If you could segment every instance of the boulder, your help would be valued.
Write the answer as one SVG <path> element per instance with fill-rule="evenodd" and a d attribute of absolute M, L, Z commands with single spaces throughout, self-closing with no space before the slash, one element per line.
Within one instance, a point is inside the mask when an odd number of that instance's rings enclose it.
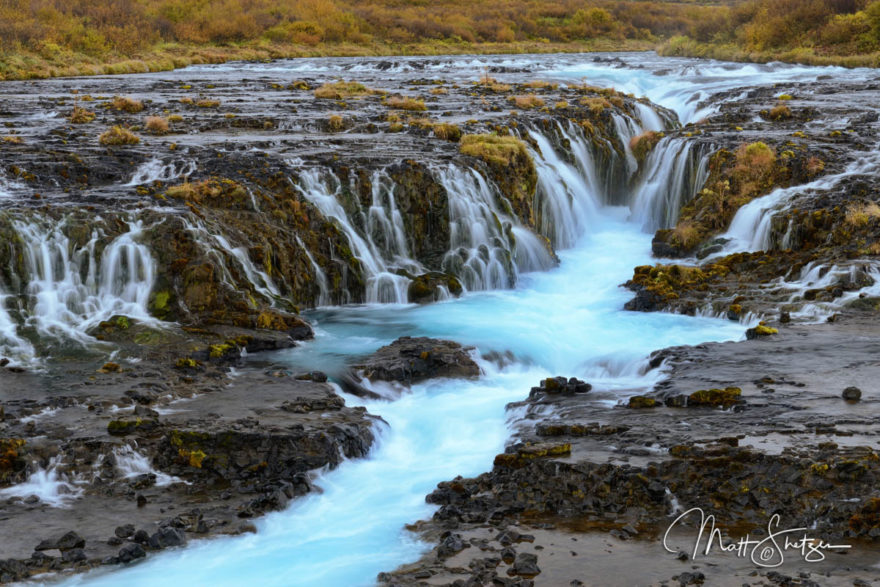
<path fill-rule="evenodd" d="M 469 353 L 469 349 L 455 342 L 424 337 L 402 337 L 390 344 L 381 348 L 363 362 L 352 367 L 354 371 L 361 374 L 371 381 L 394 381 L 410 384 L 432 378 L 443 377 L 475 377 L 480 375 L 480 369 Z"/>

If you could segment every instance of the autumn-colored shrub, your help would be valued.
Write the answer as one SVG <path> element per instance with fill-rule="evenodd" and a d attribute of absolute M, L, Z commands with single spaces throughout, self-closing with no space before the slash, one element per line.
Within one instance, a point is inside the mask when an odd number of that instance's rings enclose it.
<path fill-rule="evenodd" d="M 359 97 L 375 93 L 370 89 L 358 82 L 336 81 L 338 82 L 326 83 L 317 88 L 314 92 L 315 98 L 340 100 L 355 97 Z"/>
<path fill-rule="evenodd" d="M 114 126 L 99 136 L 99 143 L 106 146 L 135 145 L 140 142 L 140 138 L 129 130 L 119 126 Z"/>
<path fill-rule="evenodd" d="M 133 98 L 127 97 L 115 96 L 111 104 L 111 107 L 116 110 L 131 113 L 136 113 L 141 112 L 144 108 L 143 103 L 139 100 Z"/>
<path fill-rule="evenodd" d="M 424 111 L 428 109 L 422 99 L 396 95 L 391 97 L 386 101 L 386 105 L 391 108 L 395 109 L 411 111 Z"/>
<path fill-rule="evenodd" d="M 145 118 L 145 129 L 152 134 L 159 135 L 168 133 L 170 129 L 169 120 L 163 117 L 153 116 Z"/>

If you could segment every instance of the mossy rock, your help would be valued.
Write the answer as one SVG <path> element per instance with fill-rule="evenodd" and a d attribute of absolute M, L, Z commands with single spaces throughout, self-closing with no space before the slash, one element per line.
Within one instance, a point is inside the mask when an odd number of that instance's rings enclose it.
<path fill-rule="evenodd" d="M 716 388 L 696 391 L 688 396 L 688 406 L 696 406 L 729 407 L 741 402 L 741 398 L 742 390 L 737 387 L 728 387 L 724 389 Z"/>
<path fill-rule="evenodd" d="M 653 408 L 657 406 L 657 402 L 656 399 L 647 396 L 639 395 L 630 398 L 628 402 L 627 407 L 635 409 Z"/>
<path fill-rule="evenodd" d="M 112 420 L 108 423 L 107 430 L 110 435 L 117 436 L 123 436 L 131 434 L 152 431 L 158 427 L 157 420 L 136 418 L 132 420 Z"/>

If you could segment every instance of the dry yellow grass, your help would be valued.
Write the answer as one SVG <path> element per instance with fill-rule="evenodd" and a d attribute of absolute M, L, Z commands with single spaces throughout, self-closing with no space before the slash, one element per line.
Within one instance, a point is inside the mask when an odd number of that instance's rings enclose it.
<path fill-rule="evenodd" d="M 396 95 L 391 97 L 386 101 L 386 105 L 391 108 L 395 109 L 411 111 L 426 111 L 427 107 L 422 99 Z"/>
<path fill-rule="evenodd" d="M 453 142 L 458 142 L 463 134 L 457 125 L 449 123 L 442 123 L 440 124 L 434 125 L 433 130 L 434 135 L 441 139 Z"/>
<path fill-rule="evenodd" d="M 140 112 L 144 109 L 143 103 L 139 100 L 129 97 L 115 96 L 111 104 L 111 107 L 116 110 L 134 114 Z"/>
<path fill-rule="evenodd" d="M 875 202 L 866 202 L 868 203 L 854 204 L 847 207 L 845 219 L 848 225 L 859 228 L 866 226 L 874 220 L 880 218 L 880 206 Z"/>
<path fill-rule="evenodd" d="M 514 103 L 517 108 L 524 109 L 528 109 L 545 106 L 544 100 L 537 96 L 532 94 L 527 94 L 525 95 L 518 95 L 510 98 Z"/>
<path fill-rule="evenodd" d="M 221 103 L 219 100 L 213 99 L 209 99 L 201 99 L 196 102 L 195 101 L 195 105 L 200 108 L 218 108 Z"/>
<path fill-rule="evenodd" d="M 314 90 L 314 97 L 321 99 L 330 99 L 339 100 L 370 95 L 376 93 L 359 82 L 348 82 L 340 80 L 341 81 L 326 83 Z"/>
<path fill-rule="evenodd" d="M 485 134 L 462 135 L 460 142 L 460 152 L 466 155 L 477 157 L 489 163 L 506 166 L 511 164 L 516 156 L 528 157 L 528 152 L 525 143 L 516 137 Z"/>
<path fill-rule="evenodd" d="M 338 115 L 330 115 L 327 121 L 327 127 L 330 132 L 338 132 L 343 130 L 345 126 L 344 121 L 342 116 Z"/>
<path fill-rule="evenodd" d="M 429 92 L 433 95 L 444 95 L 448 93 L 448 91 L 446 88 L 438 87 L 436 88 L 432 88 Z"/>
<path fill-rule="evenodd" d="M 580 104 L 588 108 L 592 114 L 597 115 L 601 114 L 606 109 L 611 107 L 611 103 L 606 98 L 600 97 L 585 97 L 580 100 Z"/>
<path fill-rule="evenodd" d="M 74 124 L 83 124 L 92 122 L 95 118 L 95 113 L 77 105 L 73 109 L 69 118 L 70 122 Z"/>
<path fill-rule="evenodd" d="M 23 144 L 23 139 L 19 136 L 8 135 L 1 138 L 0 141 L 1 142 L 9 144 Z"/>
<path fill-rule="evenodd" d="M 672 240 L 686 249 L 690 249 L 697 245 L 700 241 L 701 237 L 699 229 L 689 221 L 682 221 L 673 229 L 672 236 Z"/>
<path fill-rule="evenodd" d="M 170 129 L 169 120 L 163 117 L 155 116 L 150 116 L 145 119 L 145 129 L 152 134 L 157 135 L 162 135 L 168 133 Z"/>
<path fill-rule="evenodd" d="M 534 80 L 523 84 L 522 83 L 523 87 L 533 89 L 545 89 L 554 90 L 558 88 L 558 84 L 542 80 Z"/>
<path fill-rule="evenodd" d="M 140 138 L 129 130 L 119 126 L 115 126 L 99 136 L 99 143 L 106 146 L 135 145 L 140 142 Z"/>

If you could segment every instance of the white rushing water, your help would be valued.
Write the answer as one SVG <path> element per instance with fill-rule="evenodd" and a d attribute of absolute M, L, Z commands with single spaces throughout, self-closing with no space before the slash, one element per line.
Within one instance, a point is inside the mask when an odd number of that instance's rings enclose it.
<path fill-rule="evenodd" d="M 337 371 L 344 357 L 369 352 L 403 334 L 448 337 L 477 347 L 481 352 L 510 351 L 518 360 L 504 369 L 482 360 L 485 376 L 476 381 L 438 380 L 415 386 L 412 392 L 393 402 L 366 402 L 347 396 L 348 403 L 362 404 L 387 422 L 369 459 L 347 462 L 318 479 L 323 492 L 297 500 L 289 509 L 257 521 L 259 532 L 252 536 L 204 541 L 179 551 L 162 553 L 140 565 L 111 574 L 72 579 L 71 583 L 148 585 L 158 576 L 172 583 L 235 585 L 251 581 L 266 585 L 369 585 L 378 573 L 418 557 L 424 547 L 402 529 L 405 524 L 430 516 L 433 510 L 423 499 L 439 481 L 459 475 L 475 475 L 487 469 L 509 435 L 504 408 L 508 402 L 524 399 L 531 387 L 544 377 L 559 375 L 584 377 L 600 390 L 616 390 L 623 396 L 651 386 L 658 375 L 642 373 L 648 353 L 664 346 L 741 338 L 744 327 L 732 322 L 659 313 L 645 314 L 622 311 L 629 294 L 618 285 L 630 276 L 632 266 L 650 262 L 650 237 L 627 221 L 627 208 L 604 208 L 596 219 L 597 228 L 570 250 L 561 252 L 561 267 L 550 271 L 525 275 L 516 289 L 469 294 L 458 300 L 424 306 L 371 306 L 332 308 L 312 314 L 317 340 L 275 357 L 299 366 Z"/>
<path fill-rule="evenodd" d="M 60 460 L 56 457 L 51 460 L 47 468 L 40 468 L 28 476 L 24 482 L 0 490 L 0 498 L 5 499 L 15 497 L 25 499 L 36 497 L 39 502 L 53 507 L 62 508 L 69 507 L 83 492 L 82 488 L 77 486 L 77 480 L 70 477 L 59 471 Z"/>
<path fill-rule="evenodd" d="M 26 323 L 42 335 L 85 342 L 94 341 L 86 332 L 89 328 L 118 314 L 149 323 L 156 323 L 147 310 L 147 303 L 156 275 L 155 263 L 147 247 L 137 241 L 145 227 L 138 221 L 129 224 L 129 230 L 109 243 L 98 258 L 96 248 L 100 236 L 95 230 L 85 246 L 77 249 L 63 231 L 63 225 L 49 226 L 31 222 L 16 222 L 15 227 L 23 242 L 24 261 L 29 279 L 26 292 L 30 301 L 25 311 Z"/>
<path fill-rule="evenodd" d="M 556 269 L 538 240 L 499 207 L 490 185 L 471 169 L 433 169 L 449 193 L 452 237 L 445 263 L 462 278 L 469 291 L 462 298 L 424 306 L 403 305 L 409 280 L 396 270 L 421 270 L 404 238 L 393 189 L 383 176 L 375 177 L 371 204 L 342 206 L 340 181 L 324 170 L 303 170 L 297 188 L 323 215 L 336 221 L 367 275 L 369 306 L 324 308 L 310 314 L 317 339 L 275 356 L 293 367 L 339 372 L 348 359 L 371 352 L 403 335 L 444 337 L 475 346 L 478 354 L 500 353 L 512 360 L 504 366 L 480 358 L 484 376 L 473 380 L 436 380 L 418 385 L 395 401 L 366 401 L 346 396 L 347 403 L 362 405 L 385 420 L 369 458 L 345 462 L 335 470 L 320 472 L 317 492 L 295 501 L 288 509 L 257 520 L 258 534 L 199 541 L 184 549 L 163 552 L 133 567 L 69 578 L 67 584 L 110 585 L 153 585 L 158 578 L 171 584 L 348 586 L 374 584 L 376 574 L 415 559 L 427 548 L 402 528 L 434 512 L 423 500 L 439 481 L 486 472 L 511 434 L 505 405 L 525 398 L 530 388 L 549 375 L 577 376 L 620 399 L 651 388 L 661 374 L 645 371 L 647 355 L 666 346 L 741 339 L 745 326 L 724 319 L 622 311 L 631 294 L 619 286 L 630 277 L 634 266 L 652 263 L 648 229 L 670 225 L 681 206 L 698 189 L 705 171 L 688 141 L 666 138 L 648 157 L 646 174 L 613 208 L 608 169 L 597 169 L 583 135 L 573 127 L 558 129 L 571 145 L 571 159 L 556 152 L 548 135 L 531 133 L 541 150 L 535 157 L 539 175 L 540 231 L 562 249 Z M 699 103 L 711 94 L 743 86 L 812 79 L 839 71 L 835 68 L 745 65 L 622 54 L 617 63 L 597 62 L 583 56 L 437 57 L 413 67 L 411 58 L 394 58 L 390 68 L 368 59 L 312 59 L 274 63 L 199 67 L 164 75 L 279 73 L 370 74 L 381 88 L 381 76 L 441 72 L 447 76 L 475 76 L 489 66 L 613 88 L 646 96 L 676 112 L 683 123 L 695 121 L 712 110 Z M 639 107 L 639 122 L 621 118 L 614 121 L 627 152 L 627 171 L 633 171 L 628 139 L 644 130 L 661 130 L 669 122 L 652 110 Z M 760 231 L 755 226 L 742 234 L 753 240 Z M 868 75 L 856 70 L 849 79 Z"/>

